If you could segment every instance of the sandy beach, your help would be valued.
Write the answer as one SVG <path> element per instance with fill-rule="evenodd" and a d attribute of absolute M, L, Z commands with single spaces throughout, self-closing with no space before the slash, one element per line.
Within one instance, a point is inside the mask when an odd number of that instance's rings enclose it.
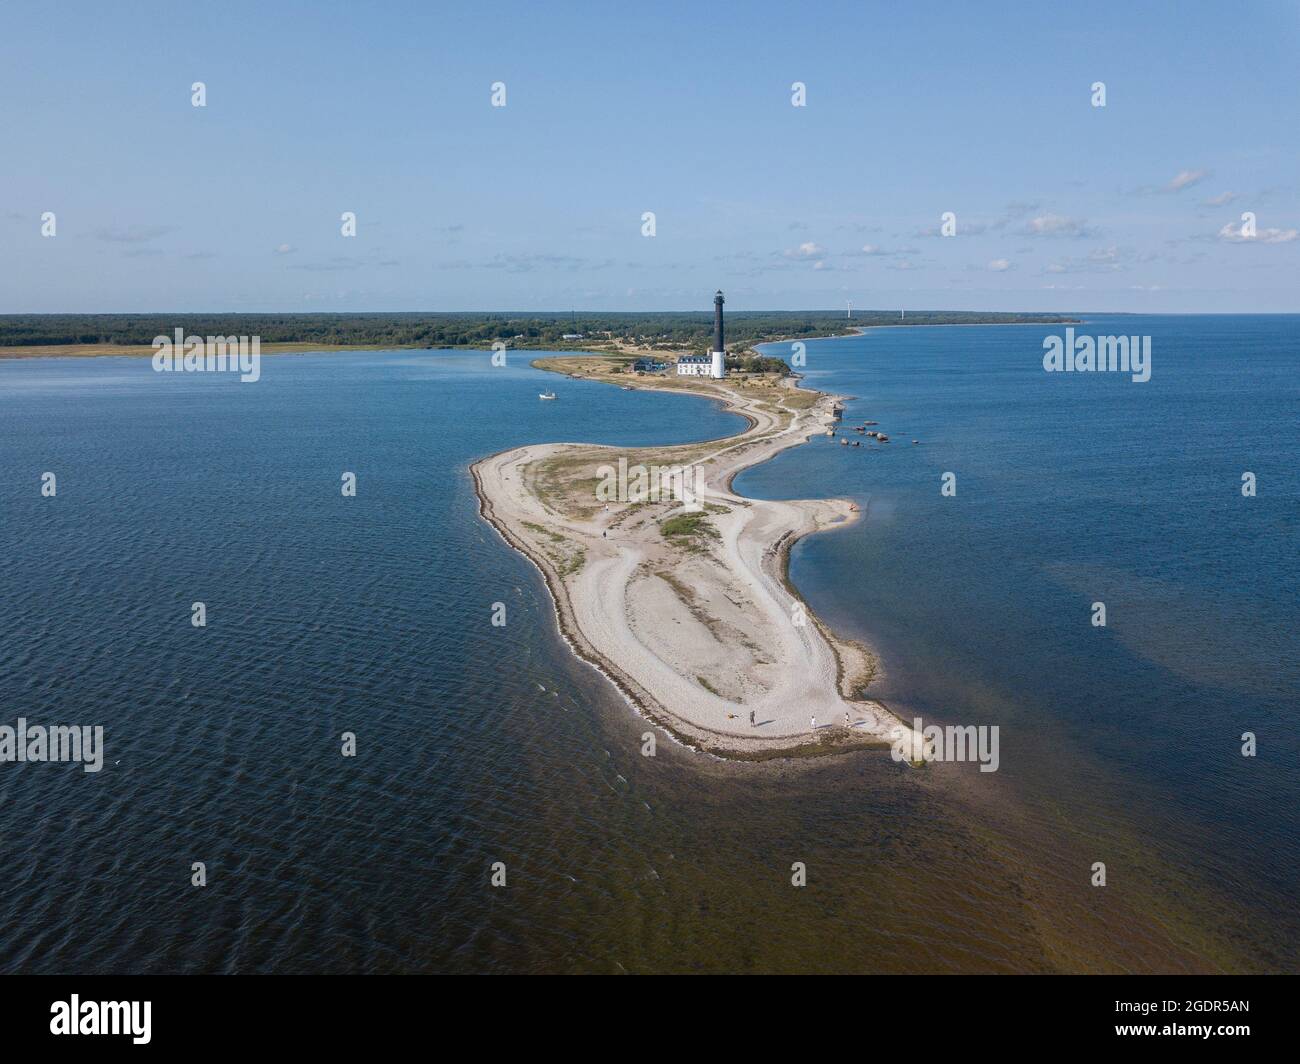
<path fill-rule="evenodd" d="M 471 466 L 483 517 L 539 567 L 553 596 L 561 632 L 576 654 L 605 673 L 640 712 L 687 744 L 720 756 L 753 759 L 826 753 L 888 744 L 904 726 L 886 708 L 859 695 L 875 674 L 877 660 L 867 647 L 835 636 L 794 593 L 785 575 L 788 550 L 799 537 L 856 520 L 856 506 L 847 500 L 767 501 L 742 498 L 730 489 L 735 474 L 832 427 L 835 397 L 797 388 L 796 381 L 642 377 L 618 373 L 598 359 L 543 359 L 535 365 L 631 387 L 673 390 L 716 398 L 750 422 L 742 434 L 688 446 L 636 449 L 567 444 L 525 446 L 490 456 Z M 610 488 L 621 458 L 624 484 L 636 484 L 636 470 L 653 466 L 686 470 L 687 493 L 665 491 L 657 498 Z"/>

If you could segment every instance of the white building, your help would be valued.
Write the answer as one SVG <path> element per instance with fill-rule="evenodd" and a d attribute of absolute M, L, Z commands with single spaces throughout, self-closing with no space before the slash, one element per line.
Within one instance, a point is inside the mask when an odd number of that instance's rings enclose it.
<path fill-rule="evenodd" d="M 713 372 L 714 360 L 711 356 L 685 356 L 677 359 L 677 375 L 702 376 L 721 376 Z"/>

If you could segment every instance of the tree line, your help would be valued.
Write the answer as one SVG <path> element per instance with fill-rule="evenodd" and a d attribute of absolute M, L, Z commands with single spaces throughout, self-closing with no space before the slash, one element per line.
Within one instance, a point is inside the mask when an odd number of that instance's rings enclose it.
<path fill-rule="evenodd" d="M 411 348 L 486 347 L 499 340 L 513 347 L 580 349 L 612 341 L 644 344 L 665 349 L 705 351 L 712 344 L 712 312 L 566 313 L 448 313 L 162 314 L 64 314 L 0 316 L 0 346 L 83 345 L 97 344 L 148 345 L 159 335 L 172 335 L 180 327 L 188 335 L 257 335 L 261 342 Z M 844 334 L 869 325 L 963 324 L 1037 322 L 1061 323 L 1075 320 L 1066 316 L 992 312 L 911 312 L 901 321 L 896 311 L 855 311 L 850 320 L 843 311 L 741 311 L 727 313 L 726 332 L 729 350 L 742 349 L 766 340 Z"/>

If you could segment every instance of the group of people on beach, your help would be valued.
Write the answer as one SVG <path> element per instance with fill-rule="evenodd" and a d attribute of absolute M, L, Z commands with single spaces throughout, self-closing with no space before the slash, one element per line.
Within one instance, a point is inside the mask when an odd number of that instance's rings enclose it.
<path fill-rule="evenodd" d="M 852 727 L 851 715 L 847 710 L 844 715 L 844 725 L 846 729 Z M 816 716 L 810 716 L 810 732 L 815 734 L 817 727 Z M 756 726 L 755 715 L 755 711 L 751 709 L 749 716 L 751 727 Z"/>

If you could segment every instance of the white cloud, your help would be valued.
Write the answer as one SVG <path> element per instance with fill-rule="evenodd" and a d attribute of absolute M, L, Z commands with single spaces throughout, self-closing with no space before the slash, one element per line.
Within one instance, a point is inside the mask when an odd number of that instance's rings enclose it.
<path fill-rule="evenodd" d="M 274 249 L 274 253 L 278 255 L 283 255 L 293 253 L 297 249 L 286 243 L 278 246 Z"/>
<path fill-rule="evenodd" d="M 1004 258 L 990 260 L 987 265 L 987 269 L 996 272 L 1003 272 L 1009 270 L 1011 266 L 1010 262 Z"/>
<path fill-rule="evenodd" d="M 1237 194 L 1231 191 L 1227 191 L 1216 196 L 1206 199 L 1202 205 L 1215 207 L 1227 205 L 1237 198 Z"/>
<path fill-rule="evenodd" d="M 1131 250 L 1111 245 L 1106 247 L 1092 249 L 1085 257 L 1062 257 L 1045 266 L 1045 272 L 1051 274 L 1084 273 L 1109 273 L 1125 269 L 1127 264 L 1146 257 Z"/>
<path fill-rule="evenodd" d="M 1080 237 L 1092 235 L 1095 231 L 1083 220 L 1048 212 L 1030 219 L 1022 231 L 1025 235 L 1057 237 Z"/>
<path fill-rule="evenodd" d="M 1257 229 L 1253 235 L 1248 236 L 1243 234 L 1241 223 L 1226 223 L 1218 233 L 1218 238 L 1223 241 L 1235 243 L 1254 243 L 1275 244 L 1288 243 L 1300 238 L 1300 230 L 1293 228 L 1289 229 L 1267 228 Z"/>
<path fill-rule="evenodd" d="M 900 257 L 919 253 L 918 249 L 913 247 L 904 247 L 888 249 L 876 244 L 866 244 L 861 247 L 860 251 L 846 253 L 852 256 L 881 257 Z"/>
<path fill-rule="evenodd" d="M 825 249 L 814 242 L 810 241 L 801 243 L 796 249 L 789 249 L 784 252 L 784 255 L 789 258 L 818 258 L 825 255 Z"/>
<path fill-rule="evenodd" d="M 1180 171 L 1163 189 L 1168 192 L 1176 192 L 1196 184 L 1205 178 L 1208 172 L 1202 169 Z"/>

